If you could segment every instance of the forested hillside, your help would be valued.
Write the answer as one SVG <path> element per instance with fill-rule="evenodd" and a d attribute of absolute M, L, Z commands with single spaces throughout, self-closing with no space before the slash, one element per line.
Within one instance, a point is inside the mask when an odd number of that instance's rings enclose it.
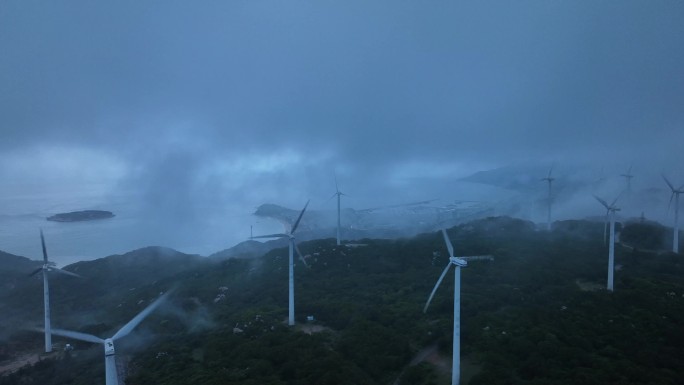
<path fill-rule="evenodd" d="M 260 258 L 200 262 L 189 256 L 183 271 L 169 271 L 143 284 L 137 275 L 135 287 L 112 283 L 117 293 L 107 293 L 108 301 L 97 300 L 103 296 L 96 280 L 62 280 L 59 302 L 81 316 L 64 317 L 65 327 L 107 337 L 159 293 L 178 286 L 170 301 L 142 324 L 139 331 L 122 341 L 117 350 L 119 361 L 127 368 L 127 384 L 392 384 L 398 379 L 401 384 L 449 384 L 453 307 L 453 274 L 447 276 L 426 315 L 421 310 L 448 257 L 441 234 L 436 232 L 402 240 L 364 240 L 352 247 L 338 247 L 332 239 L 304 242 L 299 245 L 310 267 L 297 263 L 295 270 L 296 327 L 287 327 L 287 249 L 275 249 Z M 491 255 L 493 260 L 472 261 L 462 272 L 461 321 L 463 384 L 679 384 L 684 370 L 684 291 L 681 255 L 651 252 L 617 245 L 615 293 L 605 291 L 607 256 L 601 223 L 577 221 L 557 222 L 552 233 L 537 231 L 531 222 L 502 217 L 482 220 L 448 230 L 457 255 Z M 55 337 L 56 342 L 70 342 L 77 348 L 68 354 L 55 354 L 12 374 L 0 378 L 0 384 L 91 384 L 105 381 L 101 347 Z M 41 335 L 18 331 L 6 346 L 40 349 Z M 27 323 L 40 324 L 41 297 L 38 285 L 29 305 L 36 307 Z M 83 274 L 95 271 L 82 262 L 77 270 Z M 144 267 L 153 278 L 156 264 Z M 146 259 L 145 251 L 136 258 Z"/>

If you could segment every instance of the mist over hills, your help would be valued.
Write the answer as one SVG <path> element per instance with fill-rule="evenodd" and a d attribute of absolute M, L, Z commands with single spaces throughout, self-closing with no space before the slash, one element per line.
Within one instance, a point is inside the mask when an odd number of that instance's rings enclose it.
<path fill-rule="evenodd" d="M 427 314 L 420 311 L 446 261 L 446 248 L 437 229 L 447 227 L 457 254 L 492 256 L 469 264 L 462 277 L 463 385 L 682 384 L 684 355 L 681 254 L 671 252 L 673 217 L 663 173 L 678 187 L 684 182 L 684 43 L 684 1 L 311 1 L 120 1 L 116 2 L 3 0 L 0 6 L 0 250 L 42 261 L 37 227 L 43 227 L 52 261 L 84 277 L 50 276 L 53 325 L 106 337 L 164 292 L 178 289 L 117 348 L 126 384 L 279 385 L 395 384 L 440 385 L 448 381 L 452 315 L 451 277 L 446 277 Z M 103 382 L 102 347 L 74 341 L 75 351 L 40 355 L 42 336 L 27 330 L 43 324 L 41 276 L 25 277 L 41 263 L 8 256 L 12 269 L 0 271 L 0 371 L 19 364 L 24 353 L 32 364 L 0 379 L 0 385 L 90 385 Z M 295 260 L 296 328 L 286 327 L 288 250 L 282 239 L 255 244 L 247 235 L 284 233 L 309 197 L 312 202 L 296 236 L 309 268 Z M 618 209 L 619 238 L 615 243 L 615 293 L 606 292 L 605 215 Z M 44 220 L 52 214 L 104 209 L 117 215 L 104 221 L 63 223 Z M 330 195 L 347 193 L 342 202 L 343 248 L 334 244 L 337 202 Z M 613 203 L 619 207 L 604 207 L 592 195 Z"/>
<path fill-rule="evenodd" d="M 448 256 L 439 233 L 433 232 L 400 239 L 363 239 L 357 247 L 337 247 L 333 238 L 299 242 L 310 268 L 295 262 L 296 326 L 290 329 L 282 323 L 287 311 L 287 251 L 281 246 L 256 257 L 260 246 L 251 240 L 232 251 L 247 258 L 202 258 L 156 247 L 66 266 L 86 278 L 55 277 L 53 285 L 54 325 L 104 336 L 172 285 L 179 286 L 170 303 L 143 323 L 141 331 L 121 348 L 122 359 L 129 367 L 127 384 L 309 384 L 386 384 L 401 376 L 401 384 L 443 384 L 448 376 L 442 365 L 450 360 L 452 301 L 449 287 L 453 278 L 447 277 L 427 315 L 420 311 Z M 654 233 L 666 247 L 666 234 L 650 223 L 624 224 L 622 243 L 617 244 L 616 292 L 605 292 L 606 253 L 601 222 L 557 221 L 551 233 L 539 231 L 533 222 L 503 217 L 475 220 L 449 229 L 457 255 L 492 255 L 495 260 L 471 262 L 462 275 L 462 344 L 464 364 L 464 384 L 543 383 L 677 384 L 683 367 L 684 337 L 679 321 L 684 318 L 684 265 L 679 256 L 647 244 Z M 94 383 L 103 378 L 101 355 L 87 355 L 94 347 L 78 342 L 70 359 L 57 355 L 0 380 L 1 385 L 11 385 L 31 379 L 45 385 Z M 3 314 L 13 311 L 18 326 L 40 322 L 42 313 L 41 282 L 30 279 L 7 296 L 0 296 Z M 0 345 L 40 350 L 41 335 L 17 332 Z M 432 359 L 407 367 L 414 355 L 437 344 Z M 307 324 L 307 315 L 313 315 L 317 321 Z M 56 343 L 71 342 L 57 337 Z"/>

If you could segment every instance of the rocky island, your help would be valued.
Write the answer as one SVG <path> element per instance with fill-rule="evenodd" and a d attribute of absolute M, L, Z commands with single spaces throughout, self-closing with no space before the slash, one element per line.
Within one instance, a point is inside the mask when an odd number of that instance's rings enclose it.
<path fill-rule="evenodd" d="M 113 213 L 109 211 L 95 210 L 85 210 L 81 211 L 78 211 L 63 213 L 56 214 L 46 218 L 48 221 L 65 222 L 88 221 L 92 220 L 103 219 L 114 217 Z"/>

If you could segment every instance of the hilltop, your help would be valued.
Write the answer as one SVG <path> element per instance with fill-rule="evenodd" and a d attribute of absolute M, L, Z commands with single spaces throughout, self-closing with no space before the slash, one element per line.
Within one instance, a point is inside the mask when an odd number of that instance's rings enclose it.
<path fill-rule="evenodd" d="M 42 265 L 42 261 L 36 261 L 23 257 L 0 251 L 0 291 L 6 293 L 10 292 L 15 288 L 19 281 L 32 271 Z"/>

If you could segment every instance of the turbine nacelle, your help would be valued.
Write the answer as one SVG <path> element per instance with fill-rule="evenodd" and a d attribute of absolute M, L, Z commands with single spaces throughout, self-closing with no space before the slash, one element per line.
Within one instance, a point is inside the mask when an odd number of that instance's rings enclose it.
<path fill-rule="evenodd" d="M 466 260 L 460 258 L 454 257 L 450 257 L 449 259 L 450 263 L 456 266 L 461 267 L 466 267 L 468 264 Z"/>
<path fill-rule="evenodd" d="M 104 352 L 105 356 L 110 356 L 115 355 L 115 353 L 114 342 L 112 338 L 108 338 L 104 340 Z"/>
<path fill-rule="evenodd" d="M 630 166 L 626 173 L 622 174 L 619 175 L 628 179 L 630 179 L 634 177 L 635 176 L 631 174 L 631 171 L 633 167 L 633 165 L 630 165 Z"/>
<path fill-rule="evenodd" d="M 310 201 L 307 202 L 293 225 L 288 233 L 281 233 L 265 235 L 255 236 L 250 237 L 250 239 L 267 238 L 286 238 L 290 241 L 298 255 L 303 264 L 308 267 L 308 266 L 296 243 L 294 234 L 299 224 Z"/>
<path fill-rule="evenodd" d="M 680 186 L 679 188 L 675 188 L 673 184 L 663 175 L 663 179 L 664 179 L 668 186 L 671 190 L 673 195 L 676 194 L 684 193 L 684 185 Z"/>
<path fill-rule="evenodd" d="M 607 212 L 611 212 L 620 211 L 620 210 L 621 209 L 616 206 L 615 205 L 617 201 L 620 197 L 620 195 L 614 199 L 614 201 L 610 204 L 609 205 L 606 201 L 595 195 L 594 194 L 594 198 L 606 208 Z"/>

